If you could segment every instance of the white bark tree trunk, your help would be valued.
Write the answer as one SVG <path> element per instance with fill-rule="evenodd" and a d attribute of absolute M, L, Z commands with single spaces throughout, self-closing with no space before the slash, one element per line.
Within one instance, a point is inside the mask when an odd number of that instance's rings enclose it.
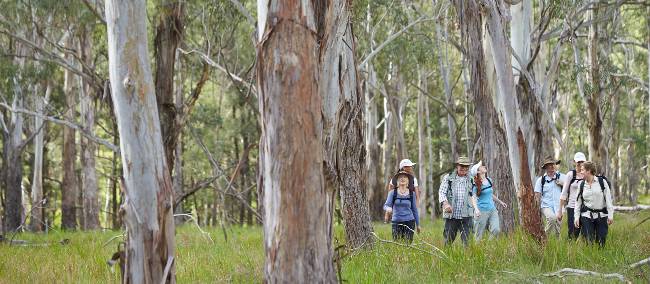
<path fill-rule="evenodd" d="M 426 134 L 428 128 L 425 120 L 427 99 L 422 92 L 418 92 L 417 107 L 418 147 L 418 174 L 419 188 L 421 192 L 418 202 L 418 209 L 420 213 L 419 215 L 423 217 L 426 212 L 426 204 L 427 180 L 426 145 L 430 143 Z M 426 79 L 422 69 L 418 68 L 418 84 L 420 89 L 426 90 Z"/>
<path fill-rule="evenodd" d="M 127 1 L 121 0 L 107 0 L 106 5 L 106 14 L 108 42 L 109 68 L 113 103 L 119 131 L 126 199 L 124 203 L 127 232 L 127 264 L 125 282 L 130 283 L 175 283 L 175 254 L 172 189 L 171 178 L 166 163 L 156 102 L 155 89 L 148 55 L 146 2 L 142 0 Z"/>
<path fill-rule="evenodd" d="M 333 192 L 326 189 L 324 176 L 322 103 L 318 85 L 319 67 L 317 20 L 314 9 L 309 1 L 270 1 L 258 0 L 258 23 L 264 23 L 257 49 L 257 78 L 262 131 L 260 171 L 263 176 L 264 213 L 264 239 L 266 258 L 264 270 L 266 282 L 275 283 L 336 283 L 331 240 L 333 203 Z"/>
<path fill-rule="evenodd" d="M 447 117 L 447 122 L 449 133 L 449 138 L 451 146 L 451 160 L 455 162 L 458 157 L 458 143 L 455 118 L 452 116 L 455 112 L 455 105 L 453 100 L 451 86 L 449 76 L 449 72 L 451 68 L 449 64 L 448 49 L 447 44 L 443 44 L 444 47 L 439 44 L 442 39 L 447 37 L 447 28 L 446 27 L 443 34 L 440 24 L 436 23 L 435 28 L 437 39 L 434 43 L 435 44 L 434 49 L 439 50 L 438 57 L 438 61 L 441 79 L 443 83 L 445 95 L 445 102 L 448 110 Z"/>
<path fill-rule="evenodd" d="M 34 131 L 39 131 L 34 138 L 34 158 L 33 175 L 31 192 L 32 196 L 31 224 L 31 230 L 37 232 L 42 231 L 45 221 L 43 217 L 44 208 L 39 207 L 45 207 L 46 201 L 43 197 L 43 152 L 45 132 L 45 126 L 43 123 L 43 119 L 39 117 L 34 117 Z M 47 81 L 45 91 L 45 96 L 41 98 L 38 94 L 34 97 L 35 111 L 43 115 L 45 106 L 49 100 L 52 88 L 51 83 Z"/>
<path fill-rule="evenodd" d="M 528 165 L 526 136 L 521 126 L 521 116 L 518 111 L 519 107 L 518 99 L 514 92 L 514 77 L 511 64 L 510 43 L 505 33 L 506 29 L 503 16 L 507 14 L 504 3 L 500 0 L 480 0 L 483 6 L 491 41 L 493 58 L 497 76 L 497 83 L 499 90 L 497 94 L 496 107 L 503 117 L 504 122 L 511 168 L 517 194 L 521 201 L 524 229 L 540 241 L 546 238 L 541 226 L 541 220 L 538 207 L 534 201 L 533 189 L 531 173 Z"/>

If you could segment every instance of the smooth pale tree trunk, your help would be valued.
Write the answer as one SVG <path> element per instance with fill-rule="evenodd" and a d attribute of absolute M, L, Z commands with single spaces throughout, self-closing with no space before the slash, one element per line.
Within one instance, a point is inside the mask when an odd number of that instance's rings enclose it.
<path fill-rule="evenodd" d="M 418 147 L 418 163 L 419 188 L 421 192 L 420 198 L 418 201 L 418 209 L 420 213 L 420 216 L 424 216 L 426 212 L 426 203 L 427 199 L 426 194 L 428 188 L 427 180 L 426 145 L 430 143 L 426 135 L 428 127 L 425 123 L 426 110 L 425 108 L 428 102 L 426 97 L 422 92 L 418 92 L 417 107 Z M 420 89 L 426 90 L 426 79 L 421 68 L 418 65 L 418 84 Z"/>
<path fill-rule="evenodd" d="M 126 199 L 124 203 L 127 234 L 126 254 L 127 258 L 125 283 L 175 283 L 175 230 L 173 218 L 173 196 L 171 178 L 166 162 L 156 101 L 155 88 L 150 66 L 147 48 L 146 4 L 144 0 L 125 1 L 121 0 L 107 0 L 106 5 L 106 15 L 108 42 L 109 70 L 113 104 L 120 136 L 120 143 Z"/>
<path fill-rule="evenodd" d="M 98 184 L 95 159 L 96 149 L 96 144 L 83 136 L 80 139 L 82 175 L 81 186 L 83 194 L 82 204 L 83 203 L 82 219 L 84 220 L 83 225 L 83 230 L 93 230 L 100 229 L 100 225 L 99 216 L 100 212 Z M 82 128 L 87 134 L 94 135 L 95 117 L 95 101 L 93 97 L 94 90 L 90 83 L 82 79 L 82 83 L 80 93 L 80 112 Z M 92 47 L 93 47 L 91 31 L 87 29 L 82 29 L 79 44 L 80 57 L 89 66 L 93 65 Z"/>
<path fill-rule="evenodd" d="M 14 111 L 11 115 L 8 127 L 7 132 L 3 131 L 4 135 L 3 144 L 3 185 L 5 192 L 4 223 L 4 232 L 13 232 L 21 229 L 24 210 L 23 205 L 22 180 L 23 175 L 22 160 L 23 127 L 24 121 L 23 115 Z M 23 108 L 23 94 L 20 84 L 20 73 L 11 79 L 13 79 L 14 96 L 12 102 L 12 108 Z M 24 60 L 20 60 L 19 67 L 24 66 Z"/>
<path fill-rule="evenodd" d="M 61 192 L 62 202 L 62 212 L 61 223 L 62 229 L 69 230 L 73 230 L 77 228 L 77 217 L 76 210 L 77 206 L 78 182 L 76 175 L 76 160 L 77 154 L 75 137 L 77 131 L 66 126 L 63 130 L 63 147 L 62 151 L 63 177 Z M 78 78 L 70 71 L 67 68 L 64 72 L 64 85 L 63 89 L 65 94 L 66 110 L 64 114 L 66 121 L 72 122 L 76 122 L 75 112 L 77 105 L 76 97 L 78 94 Z M 73 35 L 68 35 L 65 41 L 66 46 L 71 49 L 75 48 Z M 73 56 L 66 53 L 66 60 L 72 60 Z"/>
<path fill-rule="evenodd" d="M 388 101 L 392 103 L 391 104 L 392 110 L 395 115 L 395 119 L 393 120 L 394 126 L 394 132 L 397 136 L 396 144 L 397 150 L 397 163 L 403 159 L 407 159 L 408 158 L 412 160 L 412 158 L 408 157 L 407 148 L 405 137 L 404 120 L 404 109 L 406 105 L 406 98 L 401 96 L 402 92 L 405 96 L 407 94 L 407 90 L 406 85 L 404 81 L 404 77 L 400 69 L 396 68 L 396 74 L 397 80 L 396 84 L 395 95 L 391 97 L 393 99 Z M 399 164 L 395 164 L 395 168 L 397 168 Z"/>
<path fill-rule="evenodd" d="M 165 0 L 160 7 L 158 23 L 156 30 L 156 35 L 154 41 L 154 50 L 156 67 L 155 80 L 157 104 L 158 107 L 163 140 L 168 168 L 171 174 L 174 168 L 174 154 L 179 135 L 180 128 L 176 122 L 176 118 L 178 110 L 176 106 L 174 92 L 174 66 L 176 62 L 177 48 L 182 39 L 184 30 L 184 6 L 183 1 Z"/>
<path fill-rule="evenodd" d="M 431 202 L 430 204 L 431 208 L 431 219 L 435 220 L 437 216 L 438 204 L 438 191 L 435 187 L 433 177 L 434 161 L 433 146 L 431 133 L 435 130 L 432 127 L 426 131 L 426 137 L 427 154 L 428 159 L 419 162 L 426 163 L 428 169 L 429 169 L 427 177 L 426 175 L 427 182 L 430 186 L 431 194 L 430 198 Z M 426 125 L 430 126 L 431 124 L 429 107 L 429 103 L 427 99 L 425 106 L 425 115 Z"/>
<path fill-rule="evenodd" d="M 294 1 L 258 0 L 258 22 L 261 26 L 257 54 L 257 78 L 262 131 L 262 146 L 261 174 L 263 178 L 264 210 L 265 281 L 271 283 L 335 283 L 337 279 L 333 264 L 332 233 L 333 192 L 326 189 L 324 171 L 323 141 L 322 98 L 319 94 L 319 65 L 317 21 L 314 9 L 309 1 Z"/>
<path fill-rule="evenodd" d="M 315 6 L 318 22 L 319 35 L 322 35 L 321 50 L 319 90 L 323 103 L 323 139 L 326 175 L 329 186 L 333 186 L 339 190 L 347 244 L 348 248 L 356 248 L 372 243 L 371 233 L 372 229 L 369 212 L 366 186 L 367 178 L 365 168 L 365 142 L 363 134 L 364 123 L 363 119 L 364 97 L 357 82 L 357 73 L 354 50 L 355 44 L 352 28 L 351 1 L 343 0 L 329 1 L 325 7 Z"/>
<path fill-rule="evenodd" d="M 594 162 L 603 173 L 607 173 L 607 161 L 606 152 L 603 135 L 603 124 L 602 111 L 600 107 L 601 101 L 604 97 L 603 94 L 604 90 L 601 81 L 602 74 L 600 64 L 600 30 L 598 21 L 596 20 L 599 16 L 600 5 L 597 1 L 587 13 L 587 20 L 592 21 L 589 27 L 588 40 L 589 77 L 591 88 L 585 95 L 587 108 L 588 148 L 589 154 L 589 159 Z"/>
<path fill-rule="evenodd" d="M 44 152 L 43 152 L 45 132 L 45 128 L 42 117 L 34 117 L 34 131 L 38 131 L 34 138 L 34 154 L 33 175 L 31 191 L 32 201 L 31 218 L 30 227 L 31 231 L 38 232 L 43 230 L 45 221 L 43 217 L 44 215 L 45 200 L 43 194 L 43 164 Z M 45 105 L 48 103 L 52 88 L 50 81 L 46 82 L 45 97 L 40 97 L 38 93 L 34 95 L 35 112 L 43 114 Z"/>
<path fill-rule="evenodd" d="M 384 130 L 383 149 L 383 160 L 384 171 L 383 169 L 384 184 L 388 183 L 390 179 L 395 172 L 397 166 L 395 161 L 393 158 L 393 151 L 395 143 L 395 125 L 394 121 L 396 116 L 392 109 L 390 101 L 392 99 L 390 94 L 387 94 L 387 97 L 384 98 Z M 385 188 L 383 189 L 384 199 L 387 193 Z"/>
<path fill-rule="evenodd" d="M 172 180 L 174 196 L 177 197 L 182 195 L 184 191 L 183 184 L 184 184 L 183 157 L 183 147 L 182 130 L 178 130 L 178 139 L 175 147 L 173 160 L 174 164 Z M 183 72 L 176 72 L 176 81 L 174 93 L 175 99 L 175 108 L 177 111 L 175 118 L 175 123 L 176 127 L 180 127 L 182 121 L 184 101 L 183 94 L 184 90 L 183 85 Z M 176 51 L 176 70 L 182 70 L 182 62 L 178 56 L 179 51 Z M 181 214 L 185 213 L 182 204 L 180 204 L 174 208 L 174 214 Z M 179 216 L 175 218 L 175 224 L 182 223 L 185 217 Z"/>
<path fill-rule="evenodd" d="M 456 161 L 458 157 L 458 142 L 456 128 L 456 122 L 453 116 L 455 112 L 455 105 L 453 99 L 449 75 L 451 67 L 449 63 L 448 45 L 443 43 L 444 47 L 440 46 L 440 40 L 447 37 L 447 27 L 445 26 L 444 34 L 439 23 L 435 23 L 435 28 L 437 39 L 434 43 L 435 44 L 434 49 L 439 50 L 438 57 L 438 61 L 441 79 L 443 84 L 444 89 L 446 106 L 448 110 L 447 117 L 447 124 L 449 132 L 449 138 L 451 146 L 451 160 Z"/>
<path fill-rule="evenodd" d="M 363 86 L 366 107 L 365 112 L 366 131 L 365 132 L 366 153 L 367 189 L 369 193 L 369 208 L 372 221 L 379 221 L 383 219 L 383 203 L 385 199 L 384 179 L 382 174 L 381 151 L 379 144 L 379 135 L 377 130 L 378 118 L 378 114 L 377 103 L 379 96 L 377 89 L 377 75 L 371 60 L 369 60 L 364 67 L 366 76 Z M 366 33 L 371 35 L 371 11 L 370 4 L 368 2 L 366 24 Z M 374 49 L 374 39 L 370 39 L 371 50 Z"/>
<path fill-rule="evenodd" d="M 505 13 L 505 3 L 500 0 L 480 0 L 491 41 L 493 59 L 497 76 L 498 89 L 496 103 L 496 108 L 502 116 L 504 123 L 510 163 L 513 178 L 518 197 L 520 201 L 524 227 L 525 231 L 532 235 L 539 241 L 543 241 L 546 237 L 542 227 L 538 204 L 534 200 L 533 187 L 531 173 L 529 168 L 526 138 L 521 124 L 521 116 L 518 112 L 519 100 L 514 91 L 514 77 L 512 71 L 510 48 L 510 43 L 505 33 L 506 29 L 504 17 Z M 473 0 L 467 1 L 470 10 L 478 9 L 478 4 Z"/>

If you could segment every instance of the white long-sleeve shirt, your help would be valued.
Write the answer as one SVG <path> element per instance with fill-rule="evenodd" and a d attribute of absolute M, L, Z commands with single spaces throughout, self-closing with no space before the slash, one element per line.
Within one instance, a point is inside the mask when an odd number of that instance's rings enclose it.
<path fill-rule="evenodd" d="M 602 181 L 605 187 L 604 191 L 601 188 L 597 177 L 594 177 L 592 182 L 590 183 L 585 180 L 581 198 L 577 198 L 575 208 L 576 210 L 580 210 L 583 203 L 587 207 L 596 210 L 607 208 L 608 213 L 593 213 L 593 218 L 599 218 L 606 217 L 613 220 L 614 211 L 610 189 L 606 181 Z M 592 215 L 590 211 L 581 212 L 580 216 L 592 218 Z"/>

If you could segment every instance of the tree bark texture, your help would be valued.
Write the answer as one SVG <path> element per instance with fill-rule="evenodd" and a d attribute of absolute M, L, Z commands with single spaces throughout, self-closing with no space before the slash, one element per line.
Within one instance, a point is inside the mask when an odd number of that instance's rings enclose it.
<path fill-rule="evenodd" d="M 13 232 L 19 230 L 21 225 L 24 211 L 23 205 L 22 186 L 23 169 L 22 166 L 22 149 L 21 149 L 24 120 L 21 114 L 15 112 L 11 114 L 10 122 L 8 126 L 8 132 L 4 132 L 3 147 L 3 175 L 3 185 L 5 192 L 4 222 L 3 223 L 5 232 Z M 12 103 L 12 108 L 22 108 L 24 99 L 22 90 L 19 84 L 20 73 L 13 78 L 14 90 L 14 97 Z"/>
<path fill-rule="evenodd" d="M 428 101 L 424 94 L 422 92 L 418 92 L 417 107 L 418 155 L 418 160 L 419 188 L 421 192 L 420 197 L 418 200 L 418 208 L 420 216 L 424 216 L 426 212 L 427 197 L 426 193 L 428 188 L 427 178 L 426 147 L 430 142 L 427 137 L 428 124 L 425 124 L 426 108 Z M 418 84 L 420 89 L 426 90 L 426 79 L 422 70 L 418 66 Z"/>
<path fill-rule="evenodd" d="M 515 197 L 515 188 L 511 173 L 511 169 L 505 166 L 510 163 L 505 132 L 500 122 L 492 97 L 494 91 L 490 87 L 487 72 L 493 72 L 494 64 L 487 64 L 492 59 L 486 59 L 483 44 L 483 20 L 475 1 L 455 1 L 454 3 L 458 12 L 462 38 L 467 51 L 468 69 L 470 77 L 469 88 L 475 108 L 475 117 L 479 134 L 483 160 L 489 171 L 494 183 L 495 194 L 509 206 L 505 209 L 499 208 L 500 217 L 503 223 L 503 231 L 510 232 L 514 231 L 515 221 L 513 208 L 517 205 Z M 487 54 L 491 55 L 489 49 Z M 488 44 L 487 48 L 492 48 Z"/>
<path fill-rule="evenodd" d="M 40 131 L 34 138 L 34 160 L 32 186 L 31 190 L 32 198 L 32 204 L 30 226 L 31 231 L 36 232 L 42 231 L 45 221 L 43 217 L 44 213 L 45 201 L 43 193 L 43 164 L 44 152 L 43 152 L 45 133 L 45 128 L 43 124 L 43 119 L 38 117 L 34 117 L 34 131 Z M 48 101 L 52 90 L 52 85 L 48 82 L 45 89 L 45 96 L 41 97 L 35 94 L 34 98 L 35 110 L 39 113 L 44 113 L 44 108 Z"/>
<path fill-rule="evenodd" d="M 332 232 L 333 192 L 326 189 L 324 171 L 322 101 L 319 91 L 319 66 L 317 20 L 312 3 L 308 1 L 272 1 L 258 0 L 258 5 L 267 8 L 268 13 L 258 13 L 258 22 L 264 23 L 257 52 L 257 78 L 259 97 L 259 109 L 261 114 L 263 158 L 261 166 L 265 210 L 264 227 L 266 260 L 264 270 L 266 282 L 273 283 L 303 283 L 322 282 L 333 283 L 337 281 L 333 263 Z"/>
<path fill-rule="evenodd" d="M 364 101 L 364 95 L 359 89 L 354 49 L 355 43 L 352 28 L 351 1 L 343 0 L 334 0 L 326 3 L 325 7 L 317 5 L 315 10 L 318 21 L 318 29 L 321 36 L 320 83 L 319 89 L 323 102 L 323 122 L 324 132 L 323 136 L 326 177 L 339 190 L 347 244 L 351 248 L 357 248 L 372 241 L 371 236 L 372 229 L 370 220 L 366 187 L 367 177 L 364 169 L 366 152 L 363 131 L 364 123 L 363 119 Z"/>
<path fill-rule="evenodd" d="M 546 237 L 542 228 L 541 218 L 538 205 L 534 201 L 534 197 L 532 179 L 528 161 L 526 138 L 521 123 L 521 116 L 518 112 L 518 99 L 514 94 L 514 77 L 512 71 L 510 48 L 510 43 L 505 33 L 506 29 L 503 16 L 507 14 L 503 0 L 480 0 L 491 41 L 493 59 L 497 76 L 497 83 L 499 91 L 497 93 L 496 107 L 503 118 L 511 168 L 514 182 L 521 205 L 524 229 L 539 241 L 543 241 Z M 472 7 L 478 7 L 476 1 L 466 1 Z"/>
<path fill-rule="evenodd" d="M 184 30 L 184 6 L 183 1 L 166 0 L 160 7 L 158 24 L 154 41 L 154 48 L 156 69 L 155 76 L 155 89 L 159 114 L 166 159 L 170 175 L 173 171 L 174 167 L 174 153 L 178 139 L 180 129 L 176 123 L 176 118 L 178 110 L 176 107 L 174 92 L 174 66 L 176 62 L 177 48 L 182 39 Z"/>
<path fill-rule="evenodd" d="M 62 214 L 61 225 L 63 230 L 73 230 L 77 228 L 77 218 L 76 209 L 77 205 L 78 183 L 76 176 L 76 159 L 77 155 L 75 138 L 76 134 L 75 130 L 66 126 L 63 130 L 63 147 L 62 152 L 63 170 L 62 193 Z M 64 72 L 64 90 L 66 105 L 67 108 L 64 114 L 65 119 L 70 122 L 75 122 L 77 102 L 76 97 L 78 94 L 78 78 L 70 71 L 67 68 Z M 75 49 L 74 42 L 74 37 L 69 35 L 65 42 L 66 46 L 71 49 Z M 72 55 L 66 54 L 67 60 L 72 60 Z"/>
<path fill-rule="evenodd" d="M 146 1 L 142 0 L 129 1 L 119 0 L 108 0 L 106 4 L 106 17 L 108 32 L 109 71 L 114 109 L 120 136 L 120 143 L 126 200 L 124 204 L 127 233 L 127 243 L 126 247 L 127 263 L 125 283 L 175 283 L 175 243 L 173 213 L 173 196 L 171 178 L 166 162 L 156 101 L 155 88 L 147 51 Z"/>
<path fill-rule="evenodd" d="M 364 83 L 364 89 L 366 105 L 366 114 L 365 118 L 366 124 L 366 166 L 368 182 L 367 189 L 370 194 L 369 203 L 370 216 L 373 221 L 379 221 L 383 219 L 383 202 L 386 194 L 384 186 L 384 179 L 382 174 L 381 159 L 381 151 L 379 144 L 377 127 L 378 119 L 377 101 L 378 95 L 374 87 L 377 81 L 373 65 L 370 60 L 367 64 L 367 77 Z"/>
<path fill-rule="evenodd" d="M 93 230 L 100 229 L 100 224 L 99 217 L 100 209 L 98 191 L 98 183 L 95 158 L 96 150 L 96 143 L 82 136 L 80 139 L 82 175 L 81 187 L 83 192 L 83 230 Z M 93 95 L 92 83 L 82 79 L 82 83 L 80 95 L 80 112 L 82 127 L 85 132 L 94 136 L 95 116 L 95 101 Z M 79 43 L 80 58 L 89 66 L 93 65 L 92 47 L 93 45 L 90 31 L 82 28 Z"/>
<path fill-rule="evenodd" d="M 597 165 L 601 172 L 607 173 L 607 168 L 606 145 L 604 145 L 603 130 L 603 117 L 600 105 L 603 98 L 603 87 L 601 83 L 601 65 L 599 52 L 600 44 L 599 34 L 600 34 L 599 22 L 596 20 L 599 16 L 600 5 L 598 0 L 594 5 L 591 10 L 587 12 L 587 18 L 592 21 L 589 27 L 588 40 L 588 55 L 590 68 L 589 71 L 590 87 L 585 94 L 587 109 L 588 145 L 589 159 Z"/>

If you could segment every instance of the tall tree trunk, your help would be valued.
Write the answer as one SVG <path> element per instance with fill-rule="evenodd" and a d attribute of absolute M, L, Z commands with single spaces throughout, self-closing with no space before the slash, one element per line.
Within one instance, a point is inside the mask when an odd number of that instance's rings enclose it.
<path fill-rule="evenodd" d="M 155 80 L 157 103 L 159 114 L 166 159 L 170 176 L 173 172 L 174 166 L 174 153 L 178 139 L 180 128 L 176 124 L 177 111 L 174 93 L 174 67 L 176 60 L 177 48 L 182 39 L 184 28 L 184 2 L 175 0 L 165 0 L 161 6 L 159 12 L 160 16 L 156 30 L 156 36 L 154 40 L 154 48 L 156 68 Z"/>
<path fill-rule="evenodd" d="M 66 126 L 63 130 L 63 147 L 62 152 L 63 170 L 62 193 L 61 191 L 62 201 L 62 215 L 61 219 L 62 225 L 62 229 L 69 230 L 74 230 L 77 226 L 77 218 L 76 211 L 78 188 L 75 166 L 77 156 L 75 139 L 76 131 Z M 65 119 L 70 122 L 75 122 L 75 112 L 77 106 L 76 97 L 78 93 L 78 85 L 76 76 L 70 71 L 67 68 L 64 72 L 64 90 L 66 105 L 67 108 L 64 114 Z M 65 41 L 66 47 L 70 49 L 75 49 L 73 35 L 69 35 Z M 72 60 L 72 56 L 66 53 L 66 59 Z"/>
<path fill-rule="evenodd" d="M 114 109 L 119 131 L 126 199 L 125 204 L 125 218 L 127 230 L 127 243 L 126 247 L 127 265 L 125 279 L 126 283 L 175 283 L 175 252 L 173 210 L 173 196 L 170 172 L 167 167 L 162 139 L 154 86 L 147 49 L 146 1 L 142 0 L 127 1 L 115 0 L 108 0 L 105 5 L 108 41 L 109 71 Z"/>
<path fill-rule="evenodd" d="M 449 138 L 451 146 L 451 160 L 456 161 L 458 157 L 458 142 L 456 128 L 456 122 L 453 115 L 455 112 L 455 105 L 453 99 L 449 75 L 451 67 L 449 63 L 448 49 L 447 44 L 443 44 L 444 47 L 440 46 L 440 40 L 447 37 L 447 25 L 444 26 L 444 33 L 442 30 L 439 23 L 435 23 L 435 29 L 437 38 L 434 42 L 436 50 L 439 50 L 438 61 L 441 78 L 444 87 L 445 97 L 445 103 L 448 111 L 447 116 L 447 124 L 449 132 Z"/>
<path fill-rule="evenodd" d="M 588 35 L 588 49 L 590 69 L 589 76 L 591 87 L 586 94 L 587 114 L 588 139 L 589 159 L 595 163 L 603 173 L 607 173 L 607 159 L 603 136 L 603 123 L 602 112 L 600 105 L 603 98 L 603 87 L 601 83 L 602 72 L 601 72 L 599 51 L 600 31 L 598 18 L 601 4 L 597 1 L 592 8 L 587 13 L 587 20 L 591 22 Z"/>
<path fill-rule="evenodd" d="M 23 115 L 14 111 L 11 115 L 10 122 L 8 126 L 8 132 L 4 132 L 3 151 L 4 159 L 3 180 L 5 193 L 4 224 L 4 232 L 10 232 L 20 230 L 24 211 L 23 205 L 22 180 L 23 173 L 22 164 L 22 149 L 21 149 L 23 130 Z M 21 87 L 20 73 L 13 77 L 14 93 L 14 97 L 12 103 L 12 108 L 22 108 L 24 99 Z M 19 66 L 22 68 L 23 64 L 19 62 Z"/>
<path fill-rule="evenodd" d="M 431 219 L 434 220 L 437 218 L 439 206 L 438 205 L 438 191 L 436 186 L 434 183 L 433 171 L 434 167 L 434 158 L 432 140 L 431 134 L 434 130 L 432 126 L 431 128 L 426 131 L 426 140 L 430 143 L 426 143 L 427 147 L 427 153 L 428 159 L 424 161 L 420 161 L 420 163 L 426 163 L 428 169 L 430 169 L 426 177 L 427 181 L 427 184 L 430 184 L 431 194 L 430 204 L 431 208 Z M 425 106 L 425 113 L 426 125 L 428 126 L 432 125 L 430 118 L 429 103 L 427 99 Z"/>
<path fill-rule="evenodd" d="M 493 102 L 492 94 L 494 90 L 490 89 L 489 78 L 486 72 L 493 72 L 494 68 L 492 60 L 483 56 L 491 56 L 491 46 L 487 45 L 484 53 L 483 40 L 484 34 L 482 17 L 475 1 L 454 1 L 461 25 L 461 32 L 467 54 L 468 65 L 470 80 L 470 91 L 475 107 L 475 116 L 477 123 L 477 129 L 481 139 L 480 144 L 485 164 L 490 170 L 491 175 L 494 180 L 496 193 L 508 206 L 508 208 L 498 210 L 504 223 L 503 230 L 510 233 L 514 230 L 515 222 L 513 209 L 516 205 L 514 184 L 510 169 L 504 166 L 510 163 L 508 153 L 505 132 L 501 124 Z"/>
<path fill-rule="evenodd" d="M 46 199 L 44 199 L 43 190 L 43 161 L 44 157 L 43 152 L 44 146 L 45 128 L 42 117 L 34 117 L 34 131 L 39 131 L 34 138 L 34 161 L 32 185 L 31 191 L 32 197 L 32 203 L 30 227 L 31 231 L 38 232 L 43 230 L 44 220 L 43 215 Z M 44 108 L 48 101 L 51 93 L 52 87 L 49 81 L 46 83 L 45 94 L 45 98 L 41 97 L 36 93 L 34 97 L 35 108 L 37 113 L 44 113 Z"/>
<path fill-rule="evenodd" d="M 383 202 L 386 194 L 383 183 L 384 179 L 382 174 L 381 151 L 379 144 L 379 135 L 377 130 L 378 118 L 377 102 L 380 97 L 376 89 L 378 85 L 377 82 L 377 76 L 371 59 L 364 65 L 366 77 L 363 83 L 364 98 L 366 107 L 365 112 L 366 132 L 365 130 L 366 153 L 367 189 L 369 193 L 369 208 L 372 221 L 378 221 L 383 219 Z M 369 2 L 367 7 L 366 22 L 366 33 L 372 35 L 371 30 L 372 16 Z M 374 49 L 375 43 L 371 35 L 370 41 L 371 49 Z"/>
<path fill-rule="evenodd" d="M 364 168 L 358 165 L 365 165 L 365 143 L 363 135 L 363 119 L 364 95 L 359 89 L 355 57 L 355 42 L 352 28 L 351 1 L 343 0 L 333 0 L 320 9 L 317 5 L 316 11 L 319 33 L 322 37 L 320 67 L 320 83 L 319 89 L 323 102 L 324 152 L 328 182 L 337 188 L 340 194 L 345 232 L 348 247 L 357 248 L 371 242 L 371 227 L 366 189 L 367 176 Z"/>
<path fill-rule="evenodd" d="M 384 184 L 388 182 L 394 173 L 396 169 L 396 163 L 394 159 L 393 152 L 395 141 L 395 125 L 394 121 L 396 115 L 391 105 L 390 100 L 392 100 L 391 95 L 387 93 L 387 97 L 384 98 L 384 118 L 383 159 L 382 159 L 384 168 L 383 173 L 384 180 Z M 387 195 L 386 189 L 383 189 L 382 200 Z"/>
<path fill-rule="evenodd" d="M 426 132 L 428 128 L 428 124 L 425 124 L 426 106 L 428 100 L 422 92 L 418 92 L 417 107 L 418 147 L 418 162 L 419 186 L 421 193 L 418 203 L 419 215 L 424 216 L 426 212 L 426 203 L 427 199 L 426 194 L 428 188 L 427 185 L 427 178 L 426 147 L 430 142 L 427 138 Z M 418 84 L 420 89 L 426 90 L 426 78 L 419 66 L 418 67 Z"/>
<path fill-rule="evenodd" d="M 319 70 L 318 42 L 315 12 L 309 1 L 297 1 L 258 0 L 258 22 L 261 28 L 257 53 L 257 78 L 261 116 L 263 157 L 261 167 L 263 175 L 263 186 L 265 215 L 264 222 L 266 260 L 264 269 L 266 281 L 271 283 L 320 282 L 334 283 L 337 279 L 333 264 L 332 233 L 333 192 L 326 189 L 323 168 L 324 161 L 323 144 L 322 98 L 319 94 L 318 76 Z"/>
<path fill-rule="evenodd" d="M 502 0 L 480 0 L 482 6 L 491 40 L 492 52 L 497 78 L 498 91 L 497 93 L 496 108 L 503 116 L 510 163 L 515 187 L 521 203 L 524 229 L 539 241 L 543 241 L 546 237 L 542 228 L 541 218 L 539 208 L 534 199 L 531 173 L 529 168 L 526 138 L 521 124 L 521 116 L 518 110 L 518 99 L 514 94 L 514 77 L 512 71 L 510 48 L 510 43 L 505 33 L 506 29 L 504 15 L 506 15 L 505 4 Z M 467 1 L 470 10 L 478 10 L 475 0 Z"/>
<path fill-rule="evenodd" d="M 98 183 L 95 162 L 96 146 L 94 142 L 82 136 L 80 139 L 81 152 L 82 180 L 81 184 L 83 191 L 83 230 L 95 230 L 100 228 L 99 216 L 100 210 L 98 191 Z M 94 135 L 95 113 L 95 101 L 92 94 L 93 90 L 91 83 L 82 79 L 82 83 L 80 95 L 80 112 L 82 128 L 87 134 Z M 92 47 L 93 47 L 91 30 L 82 28 L 80 37 L 79 46 L 81 58 L 87 66 L 92 66 L 93 62 Z"/>

